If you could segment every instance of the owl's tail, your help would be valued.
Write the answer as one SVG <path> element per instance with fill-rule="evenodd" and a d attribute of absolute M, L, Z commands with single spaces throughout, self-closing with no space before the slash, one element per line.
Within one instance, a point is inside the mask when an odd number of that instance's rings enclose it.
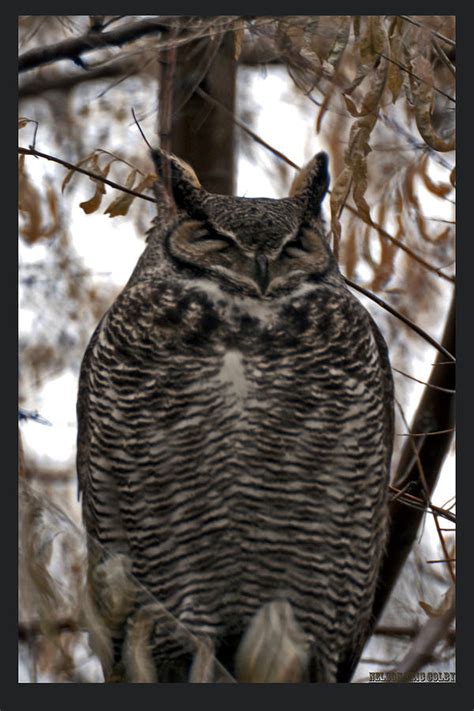
<path fill-rule="evenodd" d="M 237 650 L 235 662 L 237 682 L 254 683 L 298 683 L 308 679 L 309 647 L 308 640 L 295 618 L 291 605 L 288 601 L 277 600 L 263 605 L 252 618 Z"/>

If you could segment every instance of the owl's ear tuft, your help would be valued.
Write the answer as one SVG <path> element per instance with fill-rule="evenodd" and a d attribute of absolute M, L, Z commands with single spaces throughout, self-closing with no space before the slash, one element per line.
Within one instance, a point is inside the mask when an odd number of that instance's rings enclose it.
<path fill-rule="evenodd" d="M 311 212 L 315 217 L 319 214 L 321 204 L 329 187 L 328 156 L 325 152 L 319 152 L 298 174 L 295 178 L 292 184 L 289 195 L 303 202 L 306 211 Z"/>
<path fill-rule="evenodd" d="M 159 149 L 153 149 L 152 156 L 158 177 L 163 187 L 170 192 L 178 208 L 183 209 L 192 214 L 199 210 L 202 196 L 204 192 L 194 171 L 188 164 L 172 154 L 169 154 Z"/>

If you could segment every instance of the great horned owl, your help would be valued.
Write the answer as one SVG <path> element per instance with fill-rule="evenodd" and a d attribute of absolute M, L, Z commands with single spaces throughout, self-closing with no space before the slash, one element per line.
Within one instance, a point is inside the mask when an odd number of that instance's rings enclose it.
<path fill-rule="evenodd" d="M 347 681 L 370 628 L 371 609 L 387 528 L 387 492 L 393 433 L 393 388 L 386 343 L 366 310 L 346 287 L 328 242 L 320 207 L 329 183 L 326 153 L 318 153 L 295 180 L 289 197 L 283 199 L 243 198 L 211 194 L 202 188 L 192 170 L 177 159 L 155 150 L 153 156 L 159 177 L 171 186 L 175 209 L 155 219 L 146 247 L 127 285 L 98 325 L 83 359 L 78 398 L 78 470 L 85 526 L 89 535 L 89 579 L 96 619 L 103 624 L 95 642 L 108 679 L 118 674 L 131 681 L 192 681 L 197 658 L 209 670 L 224 667 L 240 680 L 280 680 L 277 673 L 251 670 L 287 653 L 301 665 L 299 679 L 313 681 Z"/>

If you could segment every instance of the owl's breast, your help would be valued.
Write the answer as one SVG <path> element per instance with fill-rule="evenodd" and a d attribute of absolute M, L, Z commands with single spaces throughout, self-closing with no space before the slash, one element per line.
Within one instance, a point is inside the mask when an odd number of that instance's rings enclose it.
<path fill-rule="evenodd" d="M 253 300 L 224 295 L 217 286 L 206 289 L 191 282 L 187 288 L 172 283 L 130 288 L 104 322 L 90 356 L 102 364 L 90 383 L 91 464 L 100 479 L 111 470 L 118 487 L 121 516 L 129 534 L 135 573 L 180 620 L 199 629 L 217 630 L 237 619 L 248 619 L 263 603 L 284 592 L 309 629 L 334 626 L 336 591 L 341 588 L 342 569 L 362 592 L 367 585 L 383 540 L 380 523 L 386 476 L 383 397 L 378 358 L 366 317 L 359 304 L 326 290 L 305 291 L 277 300 Z"/>

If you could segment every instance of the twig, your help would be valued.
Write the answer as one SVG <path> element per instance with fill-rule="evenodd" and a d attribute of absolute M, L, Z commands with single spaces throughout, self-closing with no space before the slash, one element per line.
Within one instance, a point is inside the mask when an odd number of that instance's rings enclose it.
<path fill-rule="evenodd" d="M 395 496 L 391 500 L 392 502 L 398 499 L 403 503 L 423 511 L 438 515 L 443 518 L 447 519 L 451 522 L 456 523 L 456 516 L 448 510 L 438 507 L 431 503 L 428 508 L 425 501 L 413 495 L 409 494 L 404 491 L 413 483 L 408 481 L 408 484 L 404 486 L 402 490 L 400 490 L 393 486 L 389 487 L 390 492 L 394 492 Z"/>
<path fill-rule="evenodd" d="M 133 107 L 132 106 L 131 112 L 135 123 L 145 143 L 148 147 L 152 151 L 152 147 L 146 137 L 143 131 L 137 118 Z"/>
<path fill-rule="evenodd" d="M 161 32 L 166 33 L 179 16 L 168 15 L 139 21 L 127 24 L 108 32 L 99 32 L 89 31 L 79 37 L 63 41 L 47 47 L 38 47 L 23 53 L 19 58 L 19 71 L 23 72 L 61 59 L 70 59 L 83 68 L 87 70 L 81 58 L 81 54 L 97 49 L 102 49 L 109 46 L 121 46 L 144 36 Z M 216 26 L 216 18 L 209 17 L 209 23 L 194 34 L 189 31 L 174 42 L 174 46 L 187 43 L 197 38 L 214 34 L 218 31 L 226 31 L 237 18 L 237 16 L 225 16 L 220 26 Z M 190 30 L 187 26 L 184 30 Z"/>
<path fill-rule="evenodd" d="M 392 370 L 410 379 L 426 386 L 440 391 L 445 392 L 452 394 L 456 392 L 454 390 L 434 385 L 425 381 L 422 381 L 415 377 L 407 373 L 392 366 Z"/>

